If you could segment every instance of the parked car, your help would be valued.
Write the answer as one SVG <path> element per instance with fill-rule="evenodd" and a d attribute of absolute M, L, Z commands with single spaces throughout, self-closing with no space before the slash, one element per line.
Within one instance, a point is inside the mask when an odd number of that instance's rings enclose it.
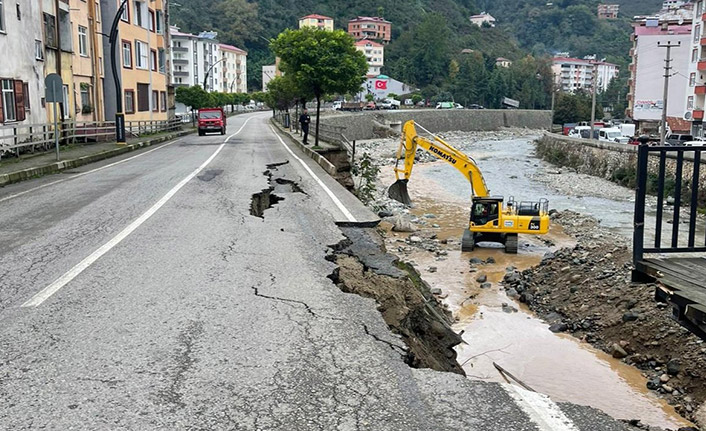
<path fill-rule="evenodd" d="M 212 132 L 219 132 L 223 136 L 226 132 L 226 117 L 223 109 L 219 107 L 220 108 L 203 108 L 198 110 L 198 130 L 199 136 L 203 136 L 207 133 Z"/>
<path fill-rule="evenodd" d="M 574 128 L 569 131 L 568 135 L 569 137 L 578 138 L 590 139 L 591 127 L 587 126 L 575 126 Z"/>
<path fill-rule="evenodd" d="M 686 141 L 681 145 L 693 147 L 696 146 L 706 146 L 706 142 L 702 140 L 695 140 L 691 141 Z"/>
<path fill-rule="evenodd" d="M 623 143 L 627 144 L 629 140 L 627 137 L 622 136 L 622 131 L 618 128 L 603 128 L 599 130 L 598 137 L 599 141 L 610 142 Z"/>
<path fill-rule="evenodd" d="M 455 110 L 456 109 L 464 109 L 464 106 L 458 103 L 454 103 Z"/>
<path fill-rule="evenodd" d="M 438 102 L 435 108 L 436 109 L 455 109 L 456 107 L 454 103 L 452 102 Z"/>
<path fill-rule="evenodd" d="M 394 99 L 388 98 L 383 100 L 380 106 L 381 109 L 391 109 L 389 110 L 399 109 L 401 104 L 400 102 Z"/>
<path fill-rule="evenodd" d="M 371 101 L 372 102 L 368 102 L 364 107 L 363 110 L 377 110 L 378 108 L 375 102 Z"/>
<path fill-rule="evenodd" d="M 682 134 L 668 134 L 666 141 L 670 146 L 682 146 L 685 142 L 694 141 L 694 137 L 692 135 Z"/>
<path fill-rule="evenodd" d="M 484 106 L 477 104 L 472 104 L 468 106 L 468 109 L 485 109 Z"/>

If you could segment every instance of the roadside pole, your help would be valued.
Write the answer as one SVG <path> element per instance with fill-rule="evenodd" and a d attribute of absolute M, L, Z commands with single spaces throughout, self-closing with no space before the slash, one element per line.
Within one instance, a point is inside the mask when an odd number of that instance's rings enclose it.
<path fill-rule="evenodd" d="M 595 62 L 593 65 L 592 94 L 592 98 L 591 119 L 591 134 L 590 139 L 595 139 L 595 119 L 596 121 L 595 114 L 596 108 L 597 80 L 597 76 L 598 66 Z"/>
<path fill-rule="evenodd" d="M 45 81 L 45 102 L 54 104 L 53 105 L 54 135 L 55 148 L 56 154 L 56 160 L 60 161 L 59 137 L 58 116 L 57 107 L 58 103 L 63 102 L 63 81 L 60 75 L 53 73 L 46 76 Z M 61 89 L 59 92 L 56 88 Z"/>
<path fill-rule="evenodd" d="M 667 131 L 667 113 L 668 101 L 669 81 L 671 68 L 671 49 L 674 47 L 679 47 L 681 44 L 680 40 L 677 44 L 673 44 L 670 40 L 665 44 L 658 42 L 658 47 L 662 48 L 666 48 L 664 83 L 663 103 L 661 124 L 660 139 L 660 145 L 664 146 L 666 141 Z"/>

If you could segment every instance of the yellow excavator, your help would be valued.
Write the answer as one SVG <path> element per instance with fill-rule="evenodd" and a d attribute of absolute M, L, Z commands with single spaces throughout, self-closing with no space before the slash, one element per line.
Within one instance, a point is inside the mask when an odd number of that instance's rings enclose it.
<path fill-rule="evenodd" d="M 473 251 L 478 242 L 492 242 L 504 244 L 506 253 L 518 253 L 518 234 L 546 234 L 549 229 L 550 220 L 548 212 L 548 200 L 544 199 L 533 202 L 515 202 L 512 196 L 506 203 L 503 197 L 491 197 L 481 171 L 473 159 L 450 145 L 440 138 L 428 132 L 434 138 L 432 140 L 417 134 L 416 127 L 423 128 L 412 120 L 404 123 L 395 169 L 397 181 L 388 189 L 389 197 L 411 207 L 411 201 L 408 191 L 407 184 L 411 176 L 417 148 L 420 147 L 438 158 L 447 162 L 463 174 L 470 183 L 472 194 L 472 202 L 469 228 L 465 230 L 462 241 L 462 251 Z M 400 160 L 404 160 L 404 168 L 399 168 Z"/>

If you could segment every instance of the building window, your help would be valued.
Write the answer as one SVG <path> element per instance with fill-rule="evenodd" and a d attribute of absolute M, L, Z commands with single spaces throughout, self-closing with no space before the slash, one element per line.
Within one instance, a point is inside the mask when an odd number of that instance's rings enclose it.
<path fill-rule="evenodd" d="M 696 4 L 696 14 L 698 18 L 702 13 L 702 10 L 703 2 L 699 1 Z"/>
<path fill-rule="evenodd" d="M 157 51 L 155 50 L 151 50 L 150 53 L 150 70 L 155 71 L 157 71 Z"/>
<path fill-rule="evenodd" d="M 691 61 L 692 63 L 697 61 L 698 57 L 698 49 L 693 49 L 692 52 Z"/>
<path fill-rule="evenodd" d="M 140 1 L 135 0 L 134 5 L 134 24 L 144 28 L 148 28 L 148 20 L 146 14 L 145 5 Z"/>
<path fill-rule="evenodd" d="M 14 89 L 14 80 L 6 79 L 1 80 L 2 90 L 2 109 L 0 112 L 3 122 L 8 122 L 17 121 L 17 116 L 16 101 Z"/>
<path fill-rule="evenodd" d="M 44 13 L 43 18 L 44 30 L 45 42 L 47 47 L 52 48 L 57 48 L 57 44 L 56 21 L 54 16 L 49 14 Z"/>
<path fill-rule="evenodd" d="M 159 91 L 153 90 L 152 93 L 152 111 L 154 112 L 158 112 L 159 110 Z"/>
<path fill-rule="evenodd" d="M 125 90 L 125 113 L 128 114 L 134 114 L 135 112 L 135 95 L 134 90 Z"/>
<path fill-rule="evenodd" d="M 5 28 L 4 9 L 4 1 L 2 0 L 0 0 L 0 32 L 5 32 Z"/>
<path fill-rule="evenodd" d="M 43 42 L 40 40 L 35 40 L 35 59 L 38 60 L 44 60 L 44 51 Z"/>
<path fill-rule="evenodd" d="M 157 34 L 162 34 L 163 32 L 163 13 L 161 10 L 157 10 L 156 13 L 156 20 L 155 24 Z"/>
<path fill-rule="evenodd" d="M 82 26 L 78 26 L 79 49 L 79 53 L 81 56 L 88 57 L 88 47 L 87 28 Z"/>
<path fill-rule="evenodd" d="M 688 110 L 692 110 L 694 107 L 694 96 L 689 96 L 688 99 L 687 104 L 687 108 Z"/>
<path fill-rule="evenodd" d="M 132 46 L 131 42 L 127 41 L 122 41 L 122 51 L 123 67 L 128 68 L 132 68 Z"/>
<path fill-rule="evenodd" d="M 160 94 L 160 103 L 162 113 L 167 111 L 167 94 L 165 91 L 161 91 Z"/>
<path fill-rule="evenodd" d="M 125 3 L 125 6 L 121 15 L 121 20 L 125 22 L 130 22 L 130 18 L 129 3 Z"/>
<path fill-rule="evenodd" d="M 135 54 L 136 68 L 141 69 L 148 69 L 149 57 L 149 49 L 147 44 L 139 41 L 135 41 Z"/>
<path fill-rule="evenodd" d="M 139 112 L 148 112 L 150 109 L 150 95 L 149 84 L 143 84 L 137 83 L 137 107 Z"/>
<path fill-rule="evenodd" d="M 91 104 L 90 89 L 89 84 L 85 83 L 80 83 L 81 108 L 82 112 L 86 112 L 91 108 Z"/>
<path fill-rule="evenodd" d="M 150 10 L 148 12 L 149 16 L 149 20 L 148 24 L 149 26 L 149 30 L 153 32 L 155 31 L 155 15 L 154 11 Z"/>
<path fill-rule="evenodd" d="M 695 85 L 696 79 L 696 73 L 691 73 L 689 79 L 689 85 L 693 87 Z"/>
<path fill-rule="evenodd" d="M 166 69 L 166 53 L 165 49 L 161 48 L 159 48 L 158 53 L 158 62 L 159 72 L 161 73 L 165 73 Z M 181 70 L 181 66 L 179 66 L 179 70 Z"/>
<path fill-rule="evenodd" d="M 695 26 L 694 35 L 694 42 L 697 43 L 698 43 L 701 37 L 701 26 L 702 25 L 698 24 Z"/>

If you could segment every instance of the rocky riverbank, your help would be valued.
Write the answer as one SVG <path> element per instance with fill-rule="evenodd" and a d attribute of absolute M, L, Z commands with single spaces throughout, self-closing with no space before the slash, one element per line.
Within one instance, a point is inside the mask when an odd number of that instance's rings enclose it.
<path fill-rule="evenodd" d="M 671 318 L 671 310 L 667 305 L 654 301 L 655 285 L 630 283 L 631 252 L 627 241 L 618 236 L 602 234 L 597 220 L 569 211 L 553 214 L 553 221 L 562 225 L 566 232 L 577 238 L 577 244 L 572 248 L 565 248 L 546 255 L 539 266 L 522 272 L 510 271 L 505 276 L 504 287 L 544 319 L 552 324 L 551 331 L 567 332 L 640 369 L 648 379 L 647 388 L 663 396 L 682 416 L 706 426 L 706 407 L 701 407 L 706 399 L 706 343 L 683 328 Z"/>

